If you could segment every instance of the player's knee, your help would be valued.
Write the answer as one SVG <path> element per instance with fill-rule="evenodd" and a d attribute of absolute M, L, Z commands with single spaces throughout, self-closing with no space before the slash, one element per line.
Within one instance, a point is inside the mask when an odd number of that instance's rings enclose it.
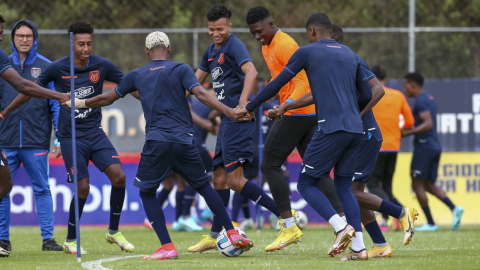
<path fill-rule="evenodd" d="M 87 181 L 79 181 L 78 184 L 78 194 L 80 198 L 86 199 L 88 196 L 90 189 L 89 182 Z"/>
<path fill-rule="evenodd" d="M 121 170 L 115 174 L 112 178 L 111 180 L 112 186 L 117 187 L 125 187 L 126 180 L 126 176 L 124 172 Z"/>

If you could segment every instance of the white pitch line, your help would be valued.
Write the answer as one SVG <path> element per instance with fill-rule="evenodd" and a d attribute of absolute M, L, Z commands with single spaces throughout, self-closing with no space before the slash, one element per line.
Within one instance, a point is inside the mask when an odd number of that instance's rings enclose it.
<path fill-rule="evenodd" d="M 104 259 L 103 259 L 82 263 L 82 267 L 89 270 L 112 270 L 112 269 L 101 266 L 101 264 L 105 262 L 109 262 L 118 260 L 123 259 L 137 257 L 141 257 L 146 256 L 148 255 L 134 255 L 130 256 L 127 256 L 115 257 Z"/>

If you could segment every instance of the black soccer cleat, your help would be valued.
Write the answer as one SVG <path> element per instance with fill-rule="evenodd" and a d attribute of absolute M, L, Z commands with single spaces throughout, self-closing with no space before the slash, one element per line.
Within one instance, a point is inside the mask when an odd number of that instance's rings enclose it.
<path fill-rule="evenodd" d="M 42 247 L 42 251 L 63 251 L 63 247 L 57 244 L 55 240 L 56 239 L 48 239 L 44 241 Z"/>
<path fill-rule="evenodd" d="M 11 252 L 11 244 L 9 243 L 3 242 L 1 239 L 0 242 L 0 248 L 1 248 L 9 252 Z"/>

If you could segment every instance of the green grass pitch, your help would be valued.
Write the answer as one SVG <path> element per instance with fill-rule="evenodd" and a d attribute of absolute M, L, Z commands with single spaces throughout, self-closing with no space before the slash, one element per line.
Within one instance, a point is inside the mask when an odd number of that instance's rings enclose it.
<path fill-rule="evenodd" d="M 120 230 L 137 249 L 131 253 L 121 252 L 118 246 L 106 243 L 105 236 L 106 228 L 81 228 L 82 245 L 89 254 L 82 256 L 82 264 L 76 262 L 76 255 L 59 252 L 42 252 L 39 227 L 11 227 L 11 237 L 13 252 L 9 258 L 0 258 L 0 269 L 236 269 L 330 269 L 334 268 L 353 269 L 477 269 L 480 264 L 480 226 L 462 226 L 457 232 L 452 232 L 446 227 L 441 227 L 439 232 L 416 232 L 409 246 L 402 246 L 402 232 L 389 232 L 384 235 L 393 248 L 393 256 L 389 258 L 378 258 L 367 261 L 354 261 L 340 262 L 338 257 L 330 258 L 325 254 L 334 237 L 332 228 L 327 226 L 310 226 L 304 230 L 304 238 L 302 244 L 292 245 L 281 251 L 270 253 L 264 252 L 263 248 L 275 239 L 277 232 L 269 228 L 264 228 L 261 233 L 251 230 L 246 231 L 247 236 L 254 241 L 255 247 L 249 252 L 234 258 L 225 257 L 217 251 L 211 251 L 201 254 L 188 254 L 185 249 L 198 241 L 203 233 L 170 232 L 179 253 L 178 260 L 160 261 L 142 261 L 140 257 L 133 257 L 93 264 L 86 268 L 86 263 L 98 260 L 120 257 L 150 254 L 160 245 L 155 233 L 143 227 L 124 227 Z M 66 227 L 56 228 L 54 237 L 62 244 L 66 233 Z M 372 243 L 367 233 L 364 232 L 365 245 L 369 248 Z"/>

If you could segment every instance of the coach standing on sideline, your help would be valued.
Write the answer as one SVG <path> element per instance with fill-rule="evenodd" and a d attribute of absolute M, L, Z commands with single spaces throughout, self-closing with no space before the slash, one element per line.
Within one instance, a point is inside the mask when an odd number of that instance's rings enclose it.
<path fill-rule="evenodd" d="M 59 101 L 37 98 L 33 98 L 7 116 L 4 112 L 0 113 L 0 119 L 4 118 L 0 125 L 0 143 L 3 147 L 9 163 L 12 176 L 14 178 L 21 163 L 23 163 L 32 185 L 36 200 L 36 209 L 38 213 L 43 241 L 42 251 L 62 251 L 62 247 L 57 244 L 53 238 L 54 222 L 53 203 L 49 185 L 48 155 L 52 130 L 52 119 L 56 131 L 59 112 Z M 38 41 L 38 35 L 36 27 L 33 23 L 27 20 L 20 20 L 12 29 L 12 46 L 13 54 L 9 56 L 11 67 L 15 69 L 22 78 L 33 82 L 52 61 L 37 53 Z M 9 239 L 10 207 L 10 194 L 0 204 L 0 246 L 10 252 L 11 246 Z M 1 107 L 3 111 L 16 97 L 19 93 L 9 84 L 0 78 Z M 53 81 L 47 88 L 55 91 Z"/>

